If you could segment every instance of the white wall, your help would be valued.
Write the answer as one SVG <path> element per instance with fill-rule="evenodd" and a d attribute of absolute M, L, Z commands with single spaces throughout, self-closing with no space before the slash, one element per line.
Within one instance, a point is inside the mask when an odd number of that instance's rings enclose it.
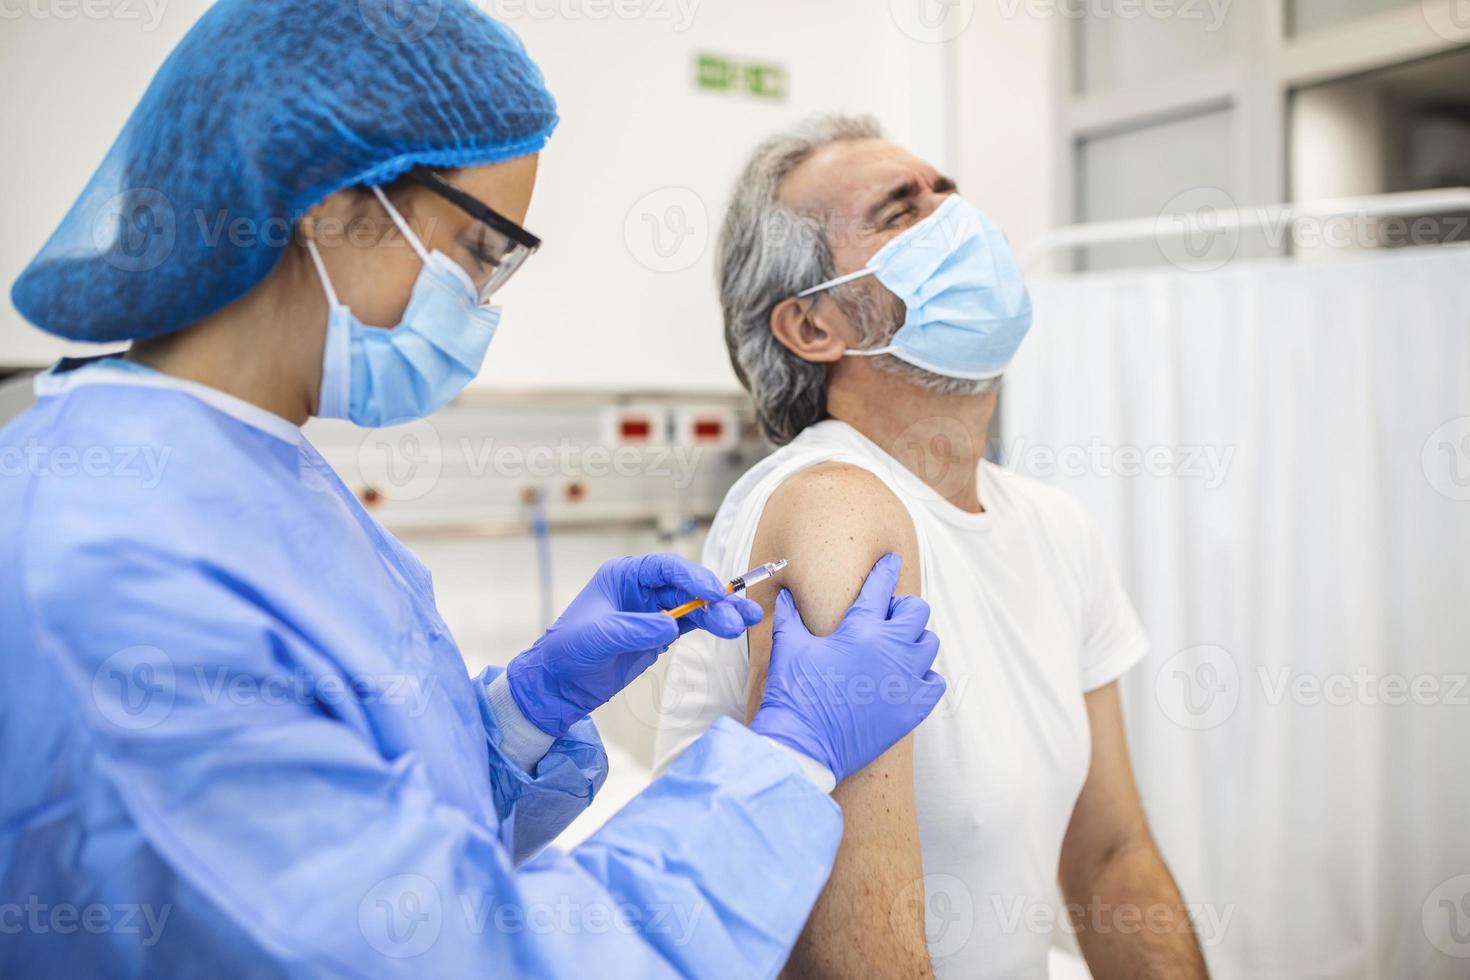
<path fill-rule="evenodd" d="M 1057 186 L 1059 153 L 1068 152 L 1057 140 L 1057 90 L 1062 74 L 1058 61 L 1062 48 L 1059 35 L 1069 24 L 1058 15 L 1033 16 L 1025 4 L 971 2 L 966 7 L 971 15 L 968 27 L 955 39 L 955 116 L 956 178 L 962 190 L 1006 232 L 1017 254 L 1030 241 L 1055 225 L 1058 213 Z M 1033 5 L 1038 11 L 1048 9 L 1046 5 Z"/>
<path fill-rule="evenodd" d="M 109 16 L 83 17 L 80 4 L 0 2 L 0 147 L 0 182 L 6 189 L 5 234 L 0 235 L 0 282 L 5 298 L 0 304 L 0 367 L 47 364 L 68 347 L 24 323 L 9 301 L 9 287 L 54 229 L 101 160 L 165 56 L 209 4 L 204 0 L 150 0 L 146 3 L 96 3 L 87 5 Z"/>
<path fill-rule="evenodd" d="M 895 136 L 937 154 L 944 143 L 933 108 L 945 102 L 940 62 L 929 47 L 909 39 L 890 20 L 887 0 L 702 0 L 684 31 L 669 21 L 512 20 L 557 95 L 564 121 L 546 150 L 528 226 L 548 243 L 505 294 L 506 321 L 483 381 L 611 387 L 735 388 L 725 351 L 713 272 L 714 240 L 730 188 L 756 141 L 815 111 L 838 110 L 876 113 Z M 691 84 L 695 51 L 780 63 L 789 71 L 789 100 L 775 104 L 736 94 L 700 92 Z M 673 208 L 682 208 L 690 232 L 674 250 Z M 672 254 L 663 260 L 653 252 L 655 228 Z"/>
<path fill-rule="evenodd" d="M 617 5 L 589 0 L 479 0 L 518 30 L 558 98 L 564 122 L 546 149 L 528 226 L 547 243 L 504 294 L 506 317 L 481 384 L 630 388 L 733 389 L 713 285 L 713 235 L 735 176 L 757 139 L 813 111 L 835 109 L 876 113 L 894 136 L 937 160 L 945 157 L 947 107 L 944 64 L 936 46 L 916 41 L 900 28 L 889 0 L 621 0 Z M 49 234 L 106 150 L 158 64 L 206 5 L 202 0 L 178 0 L 160 7 L 157 24 L 135 21 L 8 17 L 0 29 L 0 131 L 9 150 L 0 162 L 4 185 L 11 188 L 6 235 L 0 237 L 0 276 L 8 299 L 0 307 L 0 364 L 44 364 L 59 354 L 63 346 L 24 324 L 8 302 L 9 285 Z M 695 51 L 784 65 L 789 74 L 789 99 L 772 103 L 743 94 L 700 91 L 693 85 Z M 674 219 L 682 207 L 689 233 L 663 257 L 654 252 L 653 228 Z M 676 242 L 665 223 L 663 245 Z M 642 13 L 629 20 L 615 11 Z"/>

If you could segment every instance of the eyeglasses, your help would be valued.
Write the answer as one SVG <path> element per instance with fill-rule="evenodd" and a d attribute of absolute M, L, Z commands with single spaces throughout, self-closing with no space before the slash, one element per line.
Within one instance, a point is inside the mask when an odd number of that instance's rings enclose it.
<path fill-rule="evenodd" d="M 447 200 L 474 218 L 477 223 L 466 233 L 469 238 L 460 244 L 470 259 L 465 269 L 476 285 L 479 302 L 483 305 L 521 266 L 541 246 L 541 240 L 479 200 L 429 170 L 415 170 L 404 174 L 405 178 Z"/>

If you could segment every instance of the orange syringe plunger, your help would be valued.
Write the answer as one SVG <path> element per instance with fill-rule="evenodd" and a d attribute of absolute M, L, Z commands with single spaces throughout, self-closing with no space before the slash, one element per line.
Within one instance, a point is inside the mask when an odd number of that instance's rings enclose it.
<path fill-rule="evenodd" d="M 743 591 L 754 585 L 769 579 L 788 566 L 788 560 L 782 559 L 760 565 L 731 580 L 725 587 L 726 592 L 731 594 Z M 665 611 L 676 620 L 709 604 L 703 599 L 694 599 L 673 609 Z"/>

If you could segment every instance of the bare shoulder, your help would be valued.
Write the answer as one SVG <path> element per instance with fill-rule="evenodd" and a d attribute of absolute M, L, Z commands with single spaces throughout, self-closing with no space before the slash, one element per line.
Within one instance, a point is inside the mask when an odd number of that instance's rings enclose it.
<path fill-rule="evenodd" d="M 790 589 L 809 628 L 822 633 L 834 628 L 858 592 L 873 564 L 886 553 L 898 553 L 905 562 L 899 591 L 910 593 L 918 592 L 918 544 L 912 520 L 904 504 L 880 478 L 861 467 L 840 463 L 826 463 L 798 472 L 785 481 L 770 497 L 762 514 L 752 552 L 752 563 L 780 558 L 791 560 L 781 585 Z"/>
<path fill-rule="evenodd" d="M 911 517 L 903 503 L 881 479 L 864 468 L 844 463 L 824 463 L 793 474 L 771 495 L 761 516 L 758 534 L 803 549 L 832 549 L 834 558 L 859 557 L 880 548 L 873 556 L 874 561 L 884 553 L 912 546 L 915 538 Z"/>

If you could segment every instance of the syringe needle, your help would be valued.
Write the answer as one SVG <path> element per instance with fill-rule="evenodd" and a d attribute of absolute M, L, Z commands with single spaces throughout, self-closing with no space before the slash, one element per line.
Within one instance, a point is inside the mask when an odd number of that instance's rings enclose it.
<path fill-rule="evenodd" d="M 731 594 L 742 591 L 771 578 L 790 564 L 785 558 L 762 564 L 727 583 L 726 592 Z M 695 599 L 664 612 L 677 619 L 707 605 L 704 599 Z"/>

